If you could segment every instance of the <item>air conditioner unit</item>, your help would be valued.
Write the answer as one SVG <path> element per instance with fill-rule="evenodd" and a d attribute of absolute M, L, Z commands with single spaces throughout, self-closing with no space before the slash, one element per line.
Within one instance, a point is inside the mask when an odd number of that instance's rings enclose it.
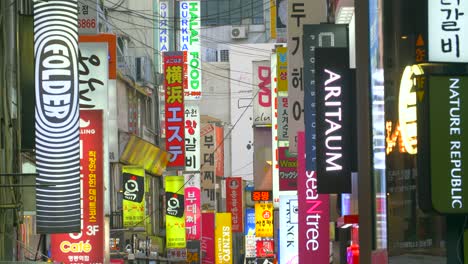
<path fill-rule="evenodd" d="M 247 38 L 247 27 L 245 26 L 232 26 L 231 31 L 231 38 L 234 39 L 243 39 Z"/>

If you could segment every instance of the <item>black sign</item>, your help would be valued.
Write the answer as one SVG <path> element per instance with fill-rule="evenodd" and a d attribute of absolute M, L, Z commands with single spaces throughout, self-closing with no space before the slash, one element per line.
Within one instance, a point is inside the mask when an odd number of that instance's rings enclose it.
<path fill-rule="evenodd" d="M 123 173 L 123 199 L 126 200 L 139 203 L 143 201 L 142 200 L 144 196 L 144 177 L 141 177 L 133 174 L 127 173 Z"/>
<path fill-rule="evenodd" d="M 355 117 L 352 113 L 354 111 L 352 99 L 353 94 L 350 80 L 349 57 L 347 48 L 315 48 L 316 68 L 316 145 L 317 149 L 316 153 L 318 193 L 351 193 L 351 174 L 352 156 L 356 154 L 352 147 L 354 131 L 352 122 Z"/>
<path fill-rule="evenodd" d="M 183 217 L 184 213 L 184 195 L 171 192 L 166 192 L 166 202 L 167 200 L 166 209 L 166 215 L 169 215 L 177 217 Z"/>

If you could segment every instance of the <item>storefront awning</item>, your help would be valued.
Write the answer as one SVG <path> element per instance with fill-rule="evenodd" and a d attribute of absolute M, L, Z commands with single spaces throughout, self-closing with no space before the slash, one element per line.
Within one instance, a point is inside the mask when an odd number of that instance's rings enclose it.
<path fill-rule="evenodd" d="M 161 176 L 165 170 L 168 162 L 170 158 L 170 153 L 162 150 L 156 146 L 134 135 L 131 135 L 129 140 L 125 147 L 120 159 L 122 163 L 133 165 L 139 165 L 143 167 L 149 173 L 155 175 Z"/>

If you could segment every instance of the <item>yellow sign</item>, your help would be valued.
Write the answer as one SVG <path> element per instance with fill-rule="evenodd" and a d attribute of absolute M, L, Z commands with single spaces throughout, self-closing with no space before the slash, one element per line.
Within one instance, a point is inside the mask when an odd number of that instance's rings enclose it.
<path fill-rule="evenodd" d="M 232 224 L 231 220 L 232 218 L 231 213 L 216 213 L 215 244 L 215 249 L 216 257 L 215 255 L 216 264 L 232 264 Z"/>
<path fill-rule="evenodd" d="M 255 228 L 256 234 L 255 232 L 256 237 L 273 237 L 273 232 L 274 228 L 273 223 L 273 203 L 256 203 L 255 206 L 255 214 L 256 230 Z"/>
<path fill-rule="evenodd" d="M 162 175 L 165 169 L 170 157 L 169 153 L 162 150 L 150 143 L 133 135 L 132 134 L 120 158 L 120 161 L 127 164 L 138 165 L 142 166 L 149 173 L 156 175 Z"/>
<path fill-rule="evenodd" d="M 279 95 L 285 95 L 281 93 L 287 93 L 288 91 L 287 69 L 287 48 L 285 47 L 278 47 L 276 48 L 277 60 L 277 87 Z"/>
<path fill-rule="evenodd" d="M 276 39 L 276 25 L 277 13 L 276 0 L 270 0 L 270 31 L 271 39 Z"/>
<path fill-rule="evenodd" d="M 145 227 L 145 170 L 140 166 L 123 166 L 122 170 L 123 184 L 123 224 L 125 228 L 138 227 Z"/>
<path fill-rule="evenodd" d="M 185 226 L 184 205 L 183 203 L 184 199 L 184 176 L 165 176 L 166 196 L 166 248 L 186 248 L 186 230 Z"/>

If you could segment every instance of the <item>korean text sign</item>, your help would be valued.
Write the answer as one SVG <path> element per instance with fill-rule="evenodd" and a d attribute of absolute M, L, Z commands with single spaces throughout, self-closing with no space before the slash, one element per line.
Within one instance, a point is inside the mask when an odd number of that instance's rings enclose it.
<path fill-rule="evenodd" d="M 82 148 L 80 150 L 81 180 L 83 188 L 82 195 L 83 200 L 82 209 L 82 219 L 83 225 L 81 233 L 57 234 L 51 234 L 51 251 L 53 259 L 67 263 L 104 263 L 104 202 L 103 165 L 103 114 L 102 110 L 82 110 L 80 113 L 80 139 Z"/>

